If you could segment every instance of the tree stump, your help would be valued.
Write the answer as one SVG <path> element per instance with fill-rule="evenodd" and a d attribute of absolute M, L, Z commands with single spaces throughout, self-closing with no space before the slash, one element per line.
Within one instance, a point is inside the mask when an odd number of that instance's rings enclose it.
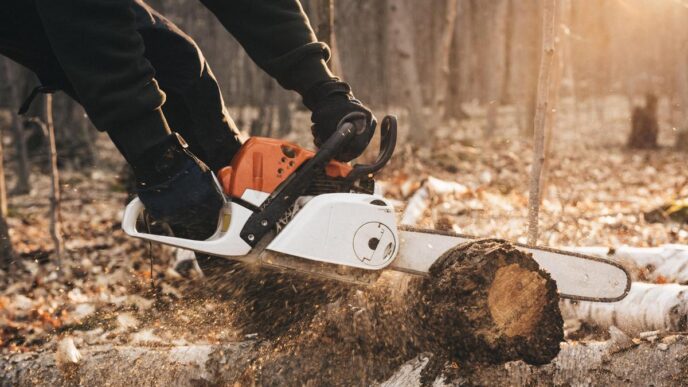
<path fill-rule="evenodd" d="M 653 149 L 658 147 L 657 141 L 659 130 L 657 118 L 657 97 L 653 94 L 646 94 L 645 107 L 635 107 L 632 114 L 631 127 L 631 132 L 628 139 L 628 147 L 634 149 Z"/>

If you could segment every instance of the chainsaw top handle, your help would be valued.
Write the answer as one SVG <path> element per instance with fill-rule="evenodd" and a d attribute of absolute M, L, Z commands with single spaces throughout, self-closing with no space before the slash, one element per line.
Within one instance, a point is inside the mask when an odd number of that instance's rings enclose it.
<path fill-rule="evenodd" d="M 347 115 L 340 121 L 334 134 L 328 138 L 311 159 L 307 161 L 276 188 L 271 194 L 249 218 L 240 232 L 240 237 L 253 248 L 293 206 L 297 199 L 304 194 L 317 174 L 324 170 L 346 144 L 358 134 L 354 122 L 366 118 L 362 112 L 354 112 Z M 375 172 L 384 166 L 391 157 L 396 143 L 396 117 L 385 117 L 381 129 L 381 149 L 380 154 L 375 162 L 369 165 L 356 165 L 346 179 L 351 179 Z"/>
<path fill-rule="evenodd" d="M 354 122 L 361 120 L 366 120 L 365 114 L 358 112 L 352 112 L 343 117 L 338 124 L 336 131 L 326 140 L 318 150 L 315 155 L 311 160 L 315 164 L 324 166 L 335 158 L 345 145 L 346 146 L 358 134 Z"/>
<path fill-rule="evenodd" d="M 395 150 L 397 137 L 397 120 L 396 116 L 389 115 L 383 118 L 380 129 L 380 146 L 377 158 L 372 164 L 356 164 L 345 180 L 350 182 L 365 176 L 376 172 L 383 168 L 391 158 Z M 365 114 L 358 112 L 351 112 L 341 119 L 335 132 L 320 148 L 314 158 L 320 158 L 329 162 L 340 152 L 342 148 L 356 136 L 360 134 L 356 130 L 356 126 L 354 122 L 360 120 L 366 120 Z"/>
<path fill-rule="evenodd" d="M 377 159 L 371 164 L 356 164 L 346 179 L 347 181 L 352 182 L 362 177 L 375 173 L 385 166 L 392 156 L 396 147 L 397 133 L 397 120 L 396 116 L 388 115 L 382 121 L 380 129 L 380 147 Z"/>

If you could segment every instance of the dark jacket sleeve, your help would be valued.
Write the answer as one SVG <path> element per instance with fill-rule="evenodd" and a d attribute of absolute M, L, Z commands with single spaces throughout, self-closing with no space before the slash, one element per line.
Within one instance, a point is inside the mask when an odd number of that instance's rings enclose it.
<path fill-rule="evenodd" d="M 135 17 L 131 8 L 132 0 L 34 0 L 53 50 L 86 111 L 98 130 L 107 130 L 114 139 L 124 133 L 130 138 L 134 137 L 142 140 L 134 143 L 143 150 L 147 145 L 157 142 L 170 132 L 160 108 L 166 99 L 154 78 L 154 69 L 144 56 L 144 43 L 135 26 Z M 122 153 L 134 152 L 138 149 L 130 149 Z"/>
<path fill-rule="evenodd" d="M 211 10 L 225 27 L 241 44 L 256 64 L 277 80 L 286 89 L 295 90 L 303 95 L 309 88 L 317 83 L 334 78 L 325 64 L 331 54 L 326 44 L 319 43 L 298 0 L 200 0 L 204 5 Z"/>

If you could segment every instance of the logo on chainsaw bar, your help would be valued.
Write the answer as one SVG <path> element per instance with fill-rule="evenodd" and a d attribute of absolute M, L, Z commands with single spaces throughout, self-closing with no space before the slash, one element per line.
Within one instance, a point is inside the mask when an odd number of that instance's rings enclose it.
<path fill-rule="evenodd" d="M 390 228 L 383 224 L 378 222 L 370 222 L 361 226 L 354 235 L 353 242 L 353 246 L 356 257 L 365 264 L 374 267 L 384 266 L 390 259 L 395 250 L 396 242 L 394 234 Z"/>

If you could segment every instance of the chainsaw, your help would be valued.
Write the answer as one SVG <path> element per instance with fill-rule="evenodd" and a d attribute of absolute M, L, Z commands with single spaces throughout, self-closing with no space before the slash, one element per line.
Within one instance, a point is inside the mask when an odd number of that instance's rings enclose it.
<path fill-rule="evenodd" d="M 380 129 L 380 151 L 374 163 L 352 165 L 335 161 L 335 155 L 357 134 L 353 121 L 362 117 L 354 112 L 341 120 L 335 133 L 315 152 L 285 141 L 270 138 L 252 137 L 240 149 L 229 166 L 220 170 L 215 179 L 225 198 L 215 234 L 206 240 L 192 240 L 137 231 L 137 220 L 145 208 L 137 197 L 126 206 L 121 227 L 130 236 L 237 261 L 297 271 L 332 279 L 360 284 L 368 284 L 376 280 L 382 270 L 392 270 L 420 276 L 426 275 L 434 262 L 451 248 L 479 238 L 459 234 L 397 226 L 395 210 L 390 201 L 377 194 L 373 175 L 385 166 L 394 152 L 397 136 L 397 119 L 392 116 L 384 117 Z M 513 244 L 532 255 L 534 259 L 556 282 L 561 297 L 570 299 L 609 302 L 621 300 L 630 290 L 630 276 L 622 266 L 610 260 L 550 248 Z"/>

